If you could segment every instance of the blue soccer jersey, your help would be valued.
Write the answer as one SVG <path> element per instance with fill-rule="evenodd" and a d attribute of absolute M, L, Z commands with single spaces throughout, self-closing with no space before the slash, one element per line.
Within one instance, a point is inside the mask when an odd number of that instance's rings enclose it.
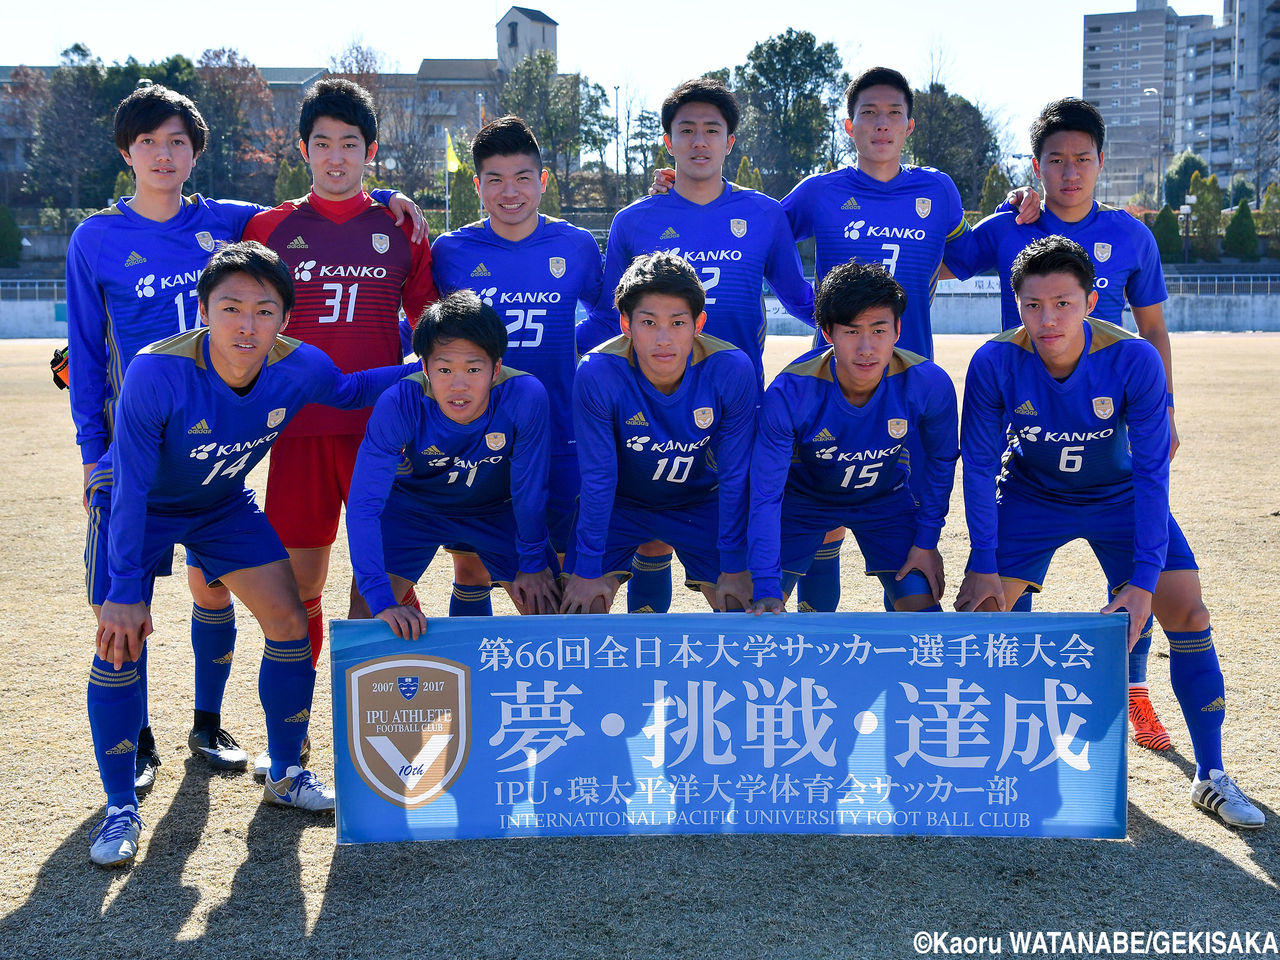
<path fill-rule="evenodd" d="M 253 204 L 205 199 L 198 194 L 184 198 L 178 215 L 161 223 L 135 213 L 124 198 L 84 220 L 73 233 L 68 249 L 66 271 L 71 404 L 83 463 L 97 463 L 110 444 L 112 418 L 126 368 L 144 346 L 199 326 L 197 280 L 218 242 L 239 240 L 249 219 L 263 208 Z"/>
<path fill-rule="evenodd" d="M 616 335 L 618 315 L 613 300 L 618 280 L 636 256 L 662 251 L 679 255 L 694 267 L 705 290 L 707 321 L 703 331 L 742 350 L 753 364 L 759 383 L 763 385 L 762 355 L 767 329 L 762 292 L 765 279 L 788 313 L 812 325 L 813 289 L 806 280 L 786 219 L 778 202 L 766 195 L 725 181 L 722 195 L 704 206 L 682 198 L 674 189 L 664 195 L 646 197 L 619 211 L 611 226 L 604 267 L 604 284 L 597 315 L 609 319 Z"/>
<path fill-rule="evenodd" d="M 515 529 L 507 531 L 519 555 L 521 571 L 535 573 L 547 567 L 548 536 L 546 518 L 548 459 L 548 403 L 546 390 L 536 378 L 504 366 L 491 388 L 487 410 L 471 423 L 460 424 L 446 417 L 433 395 L 426 375 L 421 370 L 392 387 L 377 401 L 357 458 L 347 510 L 347 522 L 352 561 L 360 591 L 375 613 L 396 604 L 386 572 L 382 528 L 384 516 L 430 515 L 479 517 L 503 515 L 508 505 L 514 508 Z"/>
<path fill-rule="evenodd" d="M 294 415 L 307 403 L 321 403 L 350 410 L 371 405 L 381 392 L 415 367 L 387 367 L 344 375 L 321 350 L 280 335 L 253 387 L 243 396 L 230 388 L 212 368 L 205 327 L 158 342 L 137 353 L 122 386 L 113 443 L 99 462 L 95 476 L 112 481 L 111 534 L 108 556 L 112 584 L 109 599 L 122 604 L 139 601 L 147 574 L 140 560 L 142 545 L 138 532 L 146 529 L 147 518 L 212 513 L 236 499 L 253 499 L 244 481 Z"/>
<path fill-rule="evenodd" d="M 1086 318 L 1086 347 L 1075 370 L 1062 383 L 1049 374 L 1024 327 L 1005 332 L 980 347 L 970 364 L 964 390 L 961 441 L 964 498 L 971 545 L 970 567 L 977 573 L 997 573 L 996 550 L 1000 540 L 996 501 L 1005 496 L 1040 504 L 1048 516 L 1081 505 L 1113 504 L 1134 513 L 1133 584 L 1152 591 L 1163 567 L 1167 542 L 1169 461 L 1170 444 L 1164 371 L 1158 354 L 1148 342 L 1108 322 Z"/>
<path fill-rule="evenodd" d="M 568 571 L 586 578 L 599 577 L 613 506 L 656 512 L 684 509 L 719 496 L 719 531 L 707 530 L 707 540 L 717 539 L 722 571 L 735 572 L 746 569 L 746 526 L 750 451 L 759 393 L 755 370 L 746 355 L 725 342 L 702 334 L 695 339 L 685 376 L 670 396 L 654 388 L 637 364 L 629 338 L 619 336 L 584 356 L 575 379 L 573 413 L 582 481 L 575 538 L 576 568 Z"/>
<path fill-rule="evenodd" d="M 911 476 L 918 507 L 914 510 L 915 544 L 923 549 L 935 549 L 946 517 L 958 454 L 956 394 L 950 378 L 936 363 L 897 348 L 871 400 L 861 407 L 848 403 L 836 377 L 833 347 L 793 362 L 774 379 L 766 391 L 752 455 L 750 561 L 755 597 L 780 596 L 780 550 L 785 498 L 787 510 L 829 513 L 829 519 L 854 511 L 873 513 L 902 502 L 897 496 Z M 915 434 L 925 462 L 907 463 L 907 435 Z"/>
<path fill-rule="evenodd" d="M 1163 303 L 1168 297 L 1158 249 L 1150 229 L 1126 211 L 1094 202 L 1091 212 L 1079 222 L 1065 222 L 1044 207 L 1036 223 L 1017 225 L 1015 210 L 1000 210 L 983 220 L 963 238 L 947 247 L 945 258 L 948 267 L 960 280 L 991 269 L 997 269 L 1001 280 L 1001 322 L 1005 331 L 1021 325 L 1017 303 L 1009 278 L 1014 258 L 1032 241 L 1050 235 L 1062 235 L 1079 243 L 1094 262 L 1098 300 L 1091 315 L 1121 326 L 1126 299 L 1131 306 L 1144 307 Z"/>
<path fill-rule="evenodd" d="M 904 166 L 894 178 L 884 183 L 852 167 L 807 177 L 781 201 L 796 241 L 814 237 L 816 246 L 816 275 L 819 283 L 831 268 L 851 260 L 883 264 L 903 287 L 908 298 L 902 320 L 898 347 L 931 359 L 933 354 L 930 312 L 945 247 L 968 230 L 957 189 L 949 176 L 929 167 Z"/>

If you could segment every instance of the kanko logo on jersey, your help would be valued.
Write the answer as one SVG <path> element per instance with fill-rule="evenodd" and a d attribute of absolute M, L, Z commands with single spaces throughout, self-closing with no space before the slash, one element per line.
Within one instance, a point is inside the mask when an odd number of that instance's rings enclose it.
<path fill-rule="evenodd" d="M 357 264 L 343 265 L 320 264 L 314 260 L 308 260 L 297 265 L 294 270 L 294 279 L 306 283 L 314 278 L 365 279 L 384 279 L 389 275 L 386 267 Z"/>
<path fill-rule="evenodd" d="M 690 263 L 740 261 L 744 258 L 741 250 L 697 250 L 683 251 L 678 247 L 674 247 L 661 251 L 679 257 Z"/>
<path fill-rule="evenodd" d="M 200 445 L 192 449 L 189 454 L 189 459 L 206 460 L 211 456 L 224 457 L 240 453 L 249 452 L 266 443 L 270 443 L 280 435 L 276 430 L 254 440 L 237 442 L 232 444 L 221 444 L 211 443 Z"/>
<path fill-rule="evenodd" d="M 851 222 L 845 227 L 844 234 L 845 238 L 851 240 L 860 240 L 864 233 L 864 227 L 866 237 L 877 239 L 907 239 L 921 241 L 927 240 L 927 233 L 921 228 L 868 226 L 865 220 L 856 220 Z"/>

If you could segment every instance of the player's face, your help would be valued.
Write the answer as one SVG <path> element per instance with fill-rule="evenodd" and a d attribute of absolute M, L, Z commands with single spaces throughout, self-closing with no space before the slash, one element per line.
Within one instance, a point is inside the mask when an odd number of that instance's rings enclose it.
<path fill-rule="evenodd" d="M 248 273 L 230 273 L 210 293 L 207 303 L 200 303 L 201 318 L 209 328 L 209 350 L 214 369 L 229 386 L 241 387 L 250 384 L 263 367 L 279 333 L 284 329 L 287 319 L 280 295 L 272 285 L 262 283 Z"/>
<path fill-rule="evenodd" d="M 434 397 L 447 418 L 461 424 L 471 423 L 487 410 L 492 384 L 501 367 L 501 362 L 493 362 L 484 350 L 473 342 L 462 338 L 437 343 L 423 364 Z"/>
<path fill-rule="evenodd" d="M 634 353 L 641 370 L 653 385 L 664 392 L 672 392 L 682 380 L 695 338 L 701 331 L 706 319 L 705 311 L 695 317 L 685 299 L 675 295 L 654 293 L 642 296 L 629 316 L 624 314 L 620 317 L 622 333 L 631 339 Z"/>
<path fill-rule="evenodd" d="M 331 117 L 321 116 L 316 121 L 308 140 L 299 142 L 299 149 L 311 168 L 313 189 L 323 199 L 338 201 L 358 195 L 361 191 L 365 164 L 372 161 L 377 151 L 377 143 L 366 144 L 359 128 Z"/>
<path fill-rule="evenodd" d="M 1033 168 L 1043 183 L 1045 202 L 1051 211 L 1073 221 L 1091 209 L 1096 182 L 1104 159 L 1097 149 L 1091 136 L 1083 131 L 1060 131 L 1045 138 L 1040 158 L 1033 159 Z"/>
<path fill-rule="evenodd" d="M 675 161 L 678 176 L 694 180 L 709 180 L 721 178 L 724 163 L 736 140 L 729 132 L 724 117 L 714 105 L 708 103 L 692 102 L 681 106 L 672 120 L 671 133 L 663 138 Z"/>
<path fill-rule="evenodd" d="M 914 119 L 908 117 L 906 98 L 901 90 L 889 85 L 875 85 L 862 90 L 855 101 L 853 116 L 845 121 L 846 131 L 853 140 L 857 152 L 859 165 L 890 166 L 896 169 L 901 161 L 901 154 L 907 138 L 914 129 Z"/>
<path fill-rule="evenodd" d="M 1084 319 L 1097 302 L 1097 291 L 1085 292 L 1077 278 L 1069 273 L 1055 273 L 1046 275 L 1025 277 L 1017 296 L 1021 320 L 1032 340 L 1037 353 L 1052 376 L 1065 378 L 1074 370 L 1083 352 L 1085 343 Z"/>
<path fill-rule="evenodd" d="M 861 311 L 849 325 L 833 324 L 830 331 L 823 330 L 825 338 L 834 346 L 837 376 L 846 397 L 853 401 L 864 401 L 870 397 L 880 382 L 892 356 L 900 329 L 891 309 L 886 306 L 877 306 Z"/>
<path fill-rule="evenodd" d="M 134 171 L 140 192 L 152 191 L 178 193 L 190 174 L 195 162 L 195 153 L 191 139 L 181 118 L 173 115 L 153 131 L 139 134 L 127 151 L 121 151 L 124 160 Z"/>
<path fill-rule="evenodd" d="M 546 187 L 547 173 L 541 169 L 534 156 L 527 154 L 516 154 L 508 156 L 495 156 L 485 159 L 474 182 L 484 209 L 489 213 L 491 226 L 503 239 L 518 240 L 532 233 L 537 224 L 538 206 Z"/>

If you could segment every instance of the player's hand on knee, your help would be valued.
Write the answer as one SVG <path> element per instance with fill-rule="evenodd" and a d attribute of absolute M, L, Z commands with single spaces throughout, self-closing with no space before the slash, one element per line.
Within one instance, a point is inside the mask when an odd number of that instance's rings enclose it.
<path fill-rule="evenodd" d="M 595 613 L 607 613 L 611 605 L 616 588 L 611 582 L 612 578 L 603 577 L 595 578 L 585 578 L 570 574 L 566 579 L 560 612 L 566 614 Z"/>
<path fill-rule="evenodd" d="M 408 606 L 398 605 L 384 609 L 376 614 L 375 618 L 387 623 L 395 634 L 401 639 L 418 640 L 425 632 L 427 628 L 427 619 L 418 609 Z"/>
<path fill-rule="evenodd" d="M 905 562 L 895 576 L 896 581 L 901 581 L 913 570 L 918 570 L 925 578 L 929 585 L 932 597 L 935 602 L 940 602 L 945 590 L 945 579 L 944 562 L 938 549 L 925 549 L 912 545 Z"/>
<path fill-rule="evenodd" d="M 654 180 L 648 191 L 648 195 L 662 195 L 668 193 L 671 188 L 674 184 L 676 174 L 674 169 L 665 167 L 655 169 Z"/>
<path fill-rule="evenodd" d="M 112 663 L 118 671 L 126 661 L 135 662 L 140 658 L 145 639 L 154 631 L 149 609 L 145 603 L 120 604 L 108 600 L 101 607 L 96 638 L 96 647 L 98 658 Z"/>
<path fill-rule="evenodd" d="M 536 573 L 519 572 L 510 584 L 509 591 L 518 610 L 523 615 L 536 615 L 553 614 L 560 610 L 562 596 L 559 584 L 548 567 Z"/>
<path fill-rule="evenodd" d="M 1006 611 L 1003 584 L 998 574 L 986 574 L 969 571 L 965 576 L 953 605 L 955 610 L 961 612 L 992 611 Z"/>
<path fill-rule="evenodd" d="M 752 584 L 750 572 L 745 570 L 736 573 L 722 572 L 716 582 L 713 594 L 713 606 L 719 612 L 746 610 L 752 602 Z"/>
<path fill-rule="evenodd" d="M 1128 649 L 1132 649 L 1140 639 L 1142 631 L 1151 614 L 1152 592 L 1128 583 L 1116 595 L 1112 601 L 1099 612 L 1105 614 L 1127 612 L 1129 616 Z"/>
<path fill-rule="evenodd" d="M 746 607 L 747 612 L 757 615 L 765 613 L 772 613 L 777 614 L 785 612 L 785 603 L 781 598 L 773 597 L 763 597 L 752 601 Z"/>

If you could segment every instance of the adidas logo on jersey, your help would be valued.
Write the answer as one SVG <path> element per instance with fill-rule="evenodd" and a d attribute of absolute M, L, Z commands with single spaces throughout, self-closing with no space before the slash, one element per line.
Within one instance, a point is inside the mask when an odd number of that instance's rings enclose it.
<path fill-rule="evenodd" d="M 813 443 L 828 442 L 835 442 L 836 439 L 827 428 L 823 428 L 812 440 Z"/>
<path fill-rule="evenodd" d="M 125 262 L 124 266 L 130 267 L 147 262 L 146 258 L 137 252 L 132 250 Z"/>
<path fill-rule="evenodd" d="M 309 719 L 309 710 L 304 708 L 297 713 L 285 719 L 285 722 L 292 723 L 306 723 Z"/>
<path fill-rule="evenodd" d="M 203 419 L 188 430 L 188 435 L 206 435 L 212 433 L 211 429 L 207 423 L 207 420 Z"/>
<path fill-rule="evenodd" d="M 635 426 L 649 426 L 648 422 L 642 412 L 638 412 L 626 421 L 626 425 Z"/>
<path fill-rule="evenodd" d="M 1038 413 L 1034 407 L 1030 400 L 1024 402 L 1015 409 L 1015 413 L 1028 416 L 1038 416 Z"/>
<path fill-rule="evenodd" d="M 1225 710 L 1225 701 L 1223 697 L 1219 697 L 1207 705 L 1201 708 L 1201 712 L 1220 712 Z"/>
<path fill-rule="evenodd" d="M 106 751 L 106 755 L 123 755 L 131 753 L 135 751 L 135 744 L 125 738 L 113 747 Z"/>
<path fill-rule="evenodd" d="M 434 444 L 422 451 L 422 455 L 441 455 L 442 451 Z"/>
<path fill-rule="evenodd" d="M 470 274 L 471 277 L 488 277 L 492 275 L 484 264 L 480 262 Z"/>
<path fill-rule="evenodd" d="M 669 227 L 660 235 L 659 239 L 662 240 L 678 239 L 680 235 L 673 227 Z"/>
<path fill-rule="evenodd" d="M 309 249 L 309 246 L 303 237 L 297 236 L 287 245 L 287 249 Z"/>
<path fill-rule="evenodd" d="M 223 656 L 214 660 L 213 663 L 221 665 L 227 665 L 232 663 L 234 655 L 233 649 Z"/>
<path fill-rule="evenodd" d="M 840 209 L 845 210 L 858 210 L 860 207 L 855 197 L 851 197 L 843 203 Z"/>

